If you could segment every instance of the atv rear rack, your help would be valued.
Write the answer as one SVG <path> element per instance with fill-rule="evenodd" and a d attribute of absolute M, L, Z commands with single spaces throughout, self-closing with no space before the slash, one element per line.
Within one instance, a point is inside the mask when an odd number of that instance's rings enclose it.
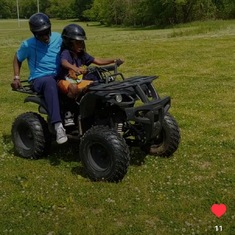
<path fill-rule="evenodd" d="M 32 86 L 31 85 L 28 81 L 29 80 L 25 80 L 21 81 L 21 84 L 25 84 L 26 85 L 22 85 L 20 88 L 16 89 L 12 89 L 12 91 L 21 92 L 19 93 L 24 93 L 32 95 L 37 95 L 37 94 L 36 92 L 32 90 Z"/>

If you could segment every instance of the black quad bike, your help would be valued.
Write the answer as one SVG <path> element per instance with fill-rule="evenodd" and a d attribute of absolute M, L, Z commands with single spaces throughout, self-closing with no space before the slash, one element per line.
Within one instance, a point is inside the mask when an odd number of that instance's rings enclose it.
<path fill-rule="evenodd" d="M 98 77 L 99 81 L 90 86 L 79 100 L 74 101 L 60 94 L 61 106 L 61 114 L 63 118 L 69 107 L 74 113 L 75 126 L 66 127 L 66 132 L 69 138 L 75 139 L 79 145 L 79 155 L 87 175 L 91 180 L 115 182 L 121 181 L 127 172 L 130 160 L 129 147 L 138 147 L 145 151 L 146 154 L 152 155 L 169 157 L 177 150 L 180 140 L 180 130 L 176 121 L 169 112 L 171 102 L 170 97 L 160 98 L 152 83 L 158 76 L 136 76 L 128 78 L 124 78 L 123 74 L 117 72 L 117 65 L 112 66 L 94 67 L 88 67 L 89 74 Z M 38 104 L 38 113 L 32 112 L 27 112 L 20 115 L 16 118 L 12 126 L 12 137 L 16 153 L 24 158 L 37 159 L 46 155 L 55 136 L 54 131 L 47 116 L 47 122 L 40 114 L 47 115 L 47 110 L 43 97 L 33 92 L 28 83 L 16 91 L 28 94 L 24 101 Z"/>

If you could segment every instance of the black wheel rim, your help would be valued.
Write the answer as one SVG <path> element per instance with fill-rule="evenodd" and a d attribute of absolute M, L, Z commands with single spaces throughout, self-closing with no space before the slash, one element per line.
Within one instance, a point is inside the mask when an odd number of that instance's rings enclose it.
<path fill-rule="evenodd" d="M 111 156 L 110 156 L 108 151 L 106 147 L 103 145 L 99 143 L 95 143 L 91 145 L 90 144 L 89 149 L 88 158 L 93 168 L 94 169 L 98 171 L 104 171 L 109 168 L 109 167 L 111 163 Z"/>
<path fill-rule="evenodd" d="M 28 150 L 32 148 L 34 144 L 34 137 L 32 131 L 29 127 L 28 125 L 24 124 L 22 125 L 18 128 L 17 136 L 16 138 L 21 145 L 24 149 Z"/>
<path fill-rule="evenodd" d="M 153 145 L 156 149 L 157 148 L 163 145 L 165 141 L 166 137 L 166 134 L 164 129 L 162 129 L 161 133 L 156 137 L 158 138 L 155 138 Z"/>

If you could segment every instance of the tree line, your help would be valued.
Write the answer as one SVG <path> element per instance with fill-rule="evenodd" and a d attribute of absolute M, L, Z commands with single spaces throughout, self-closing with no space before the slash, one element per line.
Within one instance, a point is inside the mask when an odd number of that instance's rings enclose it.
<path fill-rule="evenodd" d="M 151 25 L 164 26 L 200 20 L 215 19 L 235 19 L 235 0 L 68 0 L 64 1 L 58 0 L 0 0 L 0 18 L 17 18 L 17 3 L 18 1 L 19 17 L 22 18 L 29 18 L 33 13 L 37 12 L 39 2 L 39 11 L 48 14 L 51 18 L 67 19 L 71 18 L 83 21 L 98 21 L 104 24 L 111 25 L 138 26 L 146 26 Z"/>

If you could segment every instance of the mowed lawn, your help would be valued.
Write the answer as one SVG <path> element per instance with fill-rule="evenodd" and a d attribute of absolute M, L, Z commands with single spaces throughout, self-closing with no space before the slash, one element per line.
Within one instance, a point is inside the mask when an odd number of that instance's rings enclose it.
<path fill-rule="evenodd" d="M 15 156 L 11 139 L 11 126 L 15 118 L 23 112 L 37 111 L 36 105 L 23 103 L 25 95 L 11 91 L 10 84 L 13 76 L 12 65 L 13 56 L 21 41 L 30 36 L 27 21 L 22 21 L 0 20 L 0 69 L 1 73 L 0 86 L 0 196 L 0 234 L 29 235 L 73 235 L 86 234 L 93 235 L 106 234 L 121 235 L 126 234 L 137 235 L 153 235 L 200 234 L 205 235 L 218 234 L 235 235 L 235 104 L 235 21 L 215 21 L 183 25 L 173 28 L 160 30 L 151 28 L 144 29 L 114 28 L 100 26 L 94 23 L 81 23 L 87 34 L 86 48 L 89 53 L 96 57 L 122 58 L 126 61 L 119 69 L 126 77 L 134 75 L 160 75 L 159 79 L 155 81 L 155 85 L 161 96 L 169 95 L 172 99 L 172 106 L 169 112 L 176 118 L 181 130 L 181 142 L 179 148 L 171 158 L 147 156 L 137 149 L 131 149 L 131 164 L 124 180 L 118 184 L 101 182 L 91 182 L 85 175 L 78 156 L 78 143 L 70 142 L 62 146 L 53 144 L 49 157 L 38 160 L 27 160 Z M 212 204 L 225 204 L 227 209 L 224 215 L 218 218 L 211 211 Z M 64 26 L 72 22 L 53 20 L 52 30 L 61 32 Z M 28 71 L 26 62 L 22 69 L 21 78 L 26 80 Z"/>

